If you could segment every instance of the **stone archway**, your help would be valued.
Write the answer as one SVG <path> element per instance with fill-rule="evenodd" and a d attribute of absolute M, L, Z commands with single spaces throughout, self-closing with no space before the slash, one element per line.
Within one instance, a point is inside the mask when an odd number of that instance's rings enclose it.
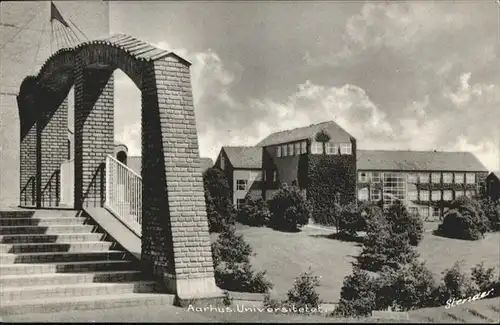
<path fill-rule="evenodd" d="M 58 132 L 66 132 L 67 110 L 67 95 L 73 84 L 75 95 L 75 209 L 91 205 L 102 206 L 105 189 L 103 162 L 107 154 L 113 154 L 113 121 L 113 71 L 119 69 L 129 76 L 141 91 L 142 99 L 142 178 L 143 182 L 142 245 L 142 261 L 145 271 L 164 278 L 168 286 L 181 300 L 220 293 L 215 284 L 210 241 L 201 173 L 199 169 L 199 152 L 190 78 L 190 63 L 174 53 L 159 49 L 126 35 L 120 34 L 81 44 L 74 48 L 60 50 L 48 59 L 36 77 L 28 77 L 23 81 L 18 98 L 19 111 L 21 120 L 21 190 L 27 187 L 36 189 L 31 201 L 36 201 L 38 206 L 42 206 L 42 198 L 48 194 L 46 185 L 51 183 L 51 174 L 57 175 L 57 167 L 66 156 L 66 145 L 59 146 L 57 140 L 66 141 L 66 136 L 60 136 Z M 33 176 L 34 186 L 28 184 Z"/>

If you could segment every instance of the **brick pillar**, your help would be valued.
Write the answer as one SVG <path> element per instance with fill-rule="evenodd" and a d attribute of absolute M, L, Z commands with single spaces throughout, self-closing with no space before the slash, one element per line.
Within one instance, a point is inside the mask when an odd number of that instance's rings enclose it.
<path fill-rule="evenodd" d="M 38 134 L 39 148 L 38 172 L 40 181 L 40 202 L 42 207 L 54 207 L 59 206 L 60 196 L 60 171 L 61 163 L 67 159 L 67 139 L 68 107 L 67 99 L 65 99 L 55 107 L 53 103 L 46 103 L 44 106 L 45 111 L 41 114 L 39 124 Z"/>
<path fill-rule="evenodd" d="M 36 206 L 36 182 L 37 160 L 37 123 L 33 116 L 25 115 L 23 114 L 20 125 L 20 134 L 21 132 L 20 141 L 20 206 Z"/>
<path fill-rule="evenodd" d="M 114 100 L 113 96 L 114 86 L 112 71 L 103 69 L 84 69 L 80 65 L 77 69 L 75 85 L 75 130 L 74 134 L 75 152 L 75 207 L 78 209 L 84 206 L 102 206 L 105 198 L 105 157 L 109 154 L 113 154 L 114 132 L 113 104 Z"/>
<path fill-rule="evenodd" d="M 155 274 L 163 276 L 166 284 L 177 295 L 178 303 L 185 304 L 189 299 L 206 298 L 221 298 L 221 290 L 216 288 L 204 194 L 202 175 L 199 167 L 199 151 L 191 87 L 189 66 L 176 58 L 170 57 L 150 63 L 143 74 L 142 95 L 142 166 L 143 190 L 142 253 L 143 265 Z"/>

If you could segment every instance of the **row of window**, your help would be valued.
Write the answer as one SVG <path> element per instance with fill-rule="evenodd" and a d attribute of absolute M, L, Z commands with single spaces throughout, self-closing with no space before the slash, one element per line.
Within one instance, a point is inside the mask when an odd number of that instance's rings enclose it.
<path fill-rule="evenodd" d="M 425 201 L 439 201 L 443 200 L 445 201 L 449 201 L 453 200 L 453 190 L 435 191 L 407 191 L 407 199 L 410 201 L 418 201 L 416 200 Z M 358 191 L 358 199 L 362 201 L 366 201 L 370 199 L 373 201 L 377 201 L 381 199 L 381 190 L 372 189 L 371 194 L 371 198 L 369 198 L 369 193 L 367 188 L 363 188 Z M 473 190 L 469 190 L 465 191 L 461 190 L 455 190 L 455 198 L 462 196 L 472 197 L 477 193 Z M 387 195 L 389 200 L 392 196 L 392 198 L 401 200 L 404 199 L 404 193 L 394 192 Z"/>
<path fill-rule="evenodd" d="M 324 143 L 320 142 L 312 141 L 310 149 L 311 154 L 321 154 L 325 153 L 329 155 L 335 155 L 339 154 L 344 155 L 352 155 L 352 143 L 343 143 L 339 144 L 331 142 Z M 305 154 L 307 154 L 307 141 L 298 142 L 280 145 L 276 147 L 276 157 L 284 157 Z"/>
<path fill-rule="evenodd" d="M 424 218 L 428 217 L 432 214 L 433 217 L 439 217 L 441 213 L 440 208 L 438 207 L 408 207 L 408 209 L 409 213 L 413 214 L 417 214 Z M 447 209 L 449 208 L 444 208 L 443 213 L 446 213 Z"/>
<path fill-rule="evenodd" d="M 453 184 L 451 183 L 460 184 L 475 184 L 476 180 L 475 177 L 475 173 L 453 173 L 449 172 L 441 173 L 436 172 L 432 173 L 407 173 L 407 183 L 429 183 L 429 179 L 431 183 L 440 184 L 441 182 L 445 184 Z M 377 183 L 381 181 L 381 172 L 359 172 L 358 175 L 359 182 L 370 182 Z"/>

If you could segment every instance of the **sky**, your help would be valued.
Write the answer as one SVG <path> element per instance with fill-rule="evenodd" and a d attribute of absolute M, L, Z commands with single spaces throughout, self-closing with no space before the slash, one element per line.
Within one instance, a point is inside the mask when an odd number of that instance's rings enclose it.
<path fill-rule="evenodd" d="M 192 84 L 201 156 L 215 158 L 223 145 L 253 145 L 272 132 L 299 127 L 332 119 L 357 138 L 358 148 L 365 149 L 472 151 L 489 170 L 500 170 L 500 46 L 499 27 L 500 7 L 495 1 L 477 1 L 446 2 L 420 1 L 390 3 L 384 2 L 297 1 L 255 2 L 110 2 L 110 28 L 113 33 L 123 32 L 150 42 L 159 47 L 175 52 L 191 61 Z M 128 145 L 130 154 L 140 154 L 140 92 L 124 73 L 115 73 L 116 138 Z"/>

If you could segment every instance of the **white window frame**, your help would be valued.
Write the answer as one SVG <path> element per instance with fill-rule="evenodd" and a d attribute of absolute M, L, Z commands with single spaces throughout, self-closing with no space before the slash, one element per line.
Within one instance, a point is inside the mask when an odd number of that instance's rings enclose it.
<path fill-rule="evenodd" d="M 338 146 L 337 144 L 330 141 L 326 143 L 326 154 L 329 155 L 337 155 L 338 153 Z"/>
<path fill-rule="evenodd" d="M 407 178 L 407 182 L 409 183 L 413 183 L 414 184 L 418 182 L 418 175 L 414 173 L 409 173 Z"/>
<path fill-rule="evenodd" d="M 294 154 L 296 155 L 300 155 L 301 153 L 301 144 L 300 142 L 296 142 L 294 145 Z"/>
<path fill-rule="evenodd" d="M 358 200 L 363 201 L 368 201 L 369 197 L 369 193 L 368 188 L 365 187 L 358 190 Z"/>
<path fill-rule="evenodd" d="M 276 149 L 276 155 L 278 158 L 282 157 L 282 150 L 281 146 L 277 146 Z"/>
<path fill-rule="evenodd" d="M 470 198 L 474 197 L 475 193 L 475 191 L 473 190 L 466 190 L 465 193 L 466 196 Z"/>
<path fill-rule="evenodd" d="M 322 142 L 312 141 L 311 144 L 311 154 L 323 154 L 323 144 Z"/>
<path fill-rule="evenodd" d="M 420 173 L 418 174 L 419 182 L 424 184 L 428 184 L 430 180 L 430 175 L 427 173 Z M 426 177 L 425 178 L 425 179 L 422 178 Z"/>
<path fill-rule="evenodd" d="M 466 180 L 466 184 L 475 184 L 476 181 L 475 176 L 476 176 L 475 173 L 466 173 L 466 177 L 465 175 Z M 472 182 L 471 180 L 472 178 Z"/>
<path fill-rule="evenodd" d="M 288 147 L 286 143 L 285 145 L 282 145 L 282 157 L 284 157 L 288 156 L 288 149 L 287 151 Z"/>
<path fill-rule="evenodd" d="M 307 141 L 302 141 L 301 144 L 301 154 L 307 154 Z"/>
<path fill-rule="evenodd" d="M 454 183 L 457 184 L 464 184 L 465 180 L 465 178 L 464 173 L 454 173 Z"/>
<path fill-rule="evenodd" d="M 429 217 L 429 207 L 419 207 L 419 212 L 422 217 L 425 217 L 423 218 Z"/>
<path fill-rule="evenodd" d="M 453 195 L 452 190 L 444 190 L 443 193 L 443 201 L 451 201 L 453 197 Z"/>
<path fill-rule="evenodd" d="M 340 154 L 343 155 L 351 155 L 352 153 L 352 143 L 341 143 L 340 146 Z"/>
<path fill-rule="evenodd" d="M 372 172 L 371 175 L 371 182 L 374 183 L 379 183 L 381 182 L 381 178 L 382 176 L 380 172 Z"/>
<path fill-rule="evenodd" d="M 416 207 L 408 207 L 408 212 L 413 215 L 418 215 L 418 208 Z"/>
<path fill-rule="evenodd" d="M 419 191 L 419 201 L 429 201 L 430 199 L 430 194 L 428 190 L 423 190 L 425 191 Z M 426 195 L 423 195 L 424 194 Z"/>
<path fill-rule="evenodd" d="M 452 173 L 446 172 L 448 173 L 443 173 L 442 178 L 443 176 L 443 183 L 446 184 L 451 184 L 453 181 L 453 173 Z"/>
<path fill-rule="evenodd" d="M 221 169 L 224 170 L 225 166 L 225 158 L 223 154 L 221 154 L 220 161 Z"/>
<path fill-rule="evenodd" d="M 240 209 L 241 206 L 239 206 L 245 203 L 245 199 L 242 199 L 238 198 L 240 199 L 236 199 L 236 209 Z"/>
<path fill-rule="evenodd" d="M 407 194 L 407 199 L 410 201 L 417 201 L 418 199 L 418 191 L 408 191 Z"/>
<path fill-rule="evenodd" d="M 442 199 L 441 191 L 437 190 L 433 190 L 431 193 L 431 197 L 432 201 L 441 201 Z"/>
<path fill-rule="evenodd" d="M 371 200 L 374 201 L 379 201 L 381 198 L 381 190 L 377 189 L 372 189 L 371 192 Z"/>
<path fill-rule="evenodd" d="M 455 199 L 456 199 L 460 197 L 465 196 L 465 191 L 463 190 L 455 190 Z"/>
<path fill-rule="evenodd" d="M 435 172 L 431 173 L 431 182 L 434 184 L 440 184 L 441 182 L 441 173 L 438 173 Z"/>
<path fill-rule="evenodd" d="M 289 156 L 293 156 L 295 155 L 294 152 L 294 146 L 291 142 L 289 145 L 288 143 L 288 154 Z"/>
<path fill-rule="evenodd" d="M 248 186 L 248 180 L 244 179 L 237 179 L 236 182 L 236 190 L 239 191 L 246 191 Z M 243 188 L 240 188 L 240 184 L 241 186 L 243 183 Z"/>

